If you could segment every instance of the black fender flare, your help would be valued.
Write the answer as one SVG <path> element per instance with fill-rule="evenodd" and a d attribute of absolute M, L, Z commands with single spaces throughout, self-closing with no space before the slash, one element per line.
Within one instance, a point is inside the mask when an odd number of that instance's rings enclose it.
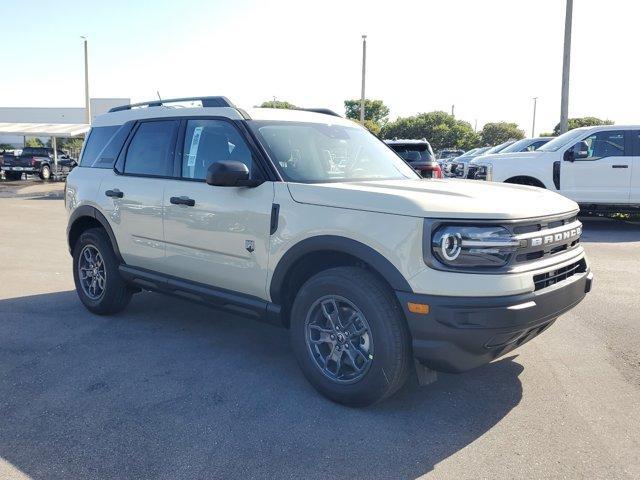
<path fill-rule="evenodd" d="M 385 257 L 373 248 L 358 241 L 344 237 L 329 235 L 320 235 L 301 240 L 286 252 L 275 267 L 270 286 L 270 294 L 272 302 L 278 304 L 282 303 L 284 283 L 291 267 L 304 256 L 310 253 L 324 251 L 340 252 L 357 258 L 369 265 L 385 279 L 394 290 L 408 292 L 414 292 L 406 279 L 394 265 Z"/>
<path fill-rule="evenodd" d="M 74 210 L 69 219 L 67 229 L 67 238 L 71 255 L 73 253 L 70 241 L 70 233 L 74 225 L 83 218 L 89 217 L 95 219 L 105 230 L 111 242 L 116 257 L 121 263 L 125 263 L 121 255 L 116 238 L 108 221 L 104 215 L 95 207 L 88 205 L 82 205 Z"/>

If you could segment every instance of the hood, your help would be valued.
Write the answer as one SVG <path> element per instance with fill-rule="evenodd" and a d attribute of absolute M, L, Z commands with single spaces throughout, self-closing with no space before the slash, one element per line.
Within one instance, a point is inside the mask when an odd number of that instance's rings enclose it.
<path fill-rule="evenodd" d="M 546 152 L 533 151 L 531 152 L 513 152 L 500 154 L 500 153 L 475 157 L 472 163 L 477 164 L 491 163 L 497 160 L 512 160 L 517 159 L 528 160 L 538 158 Z"/>
<path fill-rule="evenodd" d="M 521 219 L 566 213 L 579 209 L 576 203 L 560 195 L 541 188 L 517 185 L 457 179 L 417 179 L 415 180 L 396 180 L 311 184 L 289 183 L 288 187 L 292 197 L 296 202 L 315 205 L 418 217 L 441 218 L 490 219 Z"/>

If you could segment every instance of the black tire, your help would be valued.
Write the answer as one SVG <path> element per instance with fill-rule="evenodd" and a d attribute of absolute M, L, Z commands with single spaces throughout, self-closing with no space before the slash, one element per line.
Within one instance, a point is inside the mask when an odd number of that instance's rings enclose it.
<path fill-rule="evenodd" d="M 21 180 L 22 178 L 22 172 L 10 172 L 6 171 L 5 174 L 7 180 L 14 181 Z"/>
<path fill-rule="evenodd" d="M 45 181 L 50 179 L 51 177 L 51 170 L 49 166 L 47 165 L 43 165 L 39 174 L 40 179 L 45 180 Z"/>
<path fill-rule="evenodd" d="M 114 252 L 107 233 L 101 228 L 94 228 L 83 232 L 74 246 L 73 255 L 73 268 L 74 280 L 78 296 L 88 310 L 99 315 L 107 315 L 116 313 L 122 310 L 127 306 L 131 299 L 133 291 L 127 285 L 121 277 L 118 270 L 119 262 Z M 91 298 L 85 291 L 80 281 L 79 265 L 81 254 L 87 246 L 91 246 L 97 250 L 103 260 L 105 276 L 104 287 L 99 298 Z"/>
<path fill-rule="evenodd" d="M 307 281 L 298 292 L 291 310 L 291 335 L 292 347 L 305 377 L 321 394 L 334 401 L 351 407 L 364 407 L 380 401 L 388 397 L 398 390 L 406 381 L 411 363 L 411 350 L 410 337 L 404 317 L 390 288 L 373 274 L 361 268 L 355 267 L 337 267 L 318 273 Z M 326 376 L 312 352 L 314 344 L 308 342 L 307 322 L 314 314 L 314 305 L 331 296 L 341 297 L 359 309 L 366 319 L 371 333 L 372 354 L 367 369 L 362 377 L 349 383 L 342 383 Z"/>

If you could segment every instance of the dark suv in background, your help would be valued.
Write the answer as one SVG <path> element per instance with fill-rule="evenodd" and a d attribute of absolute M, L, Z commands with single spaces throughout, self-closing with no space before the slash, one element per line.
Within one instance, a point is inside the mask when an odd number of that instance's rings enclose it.
<path fill-rule="evenodd" d="M 418 140 L 406 139 L 394 139 L 392 140 L 385 140 L 385 143 L 392 149 L 412 167 L 424 178 L 442 178 L 442 171 L 440 165 L 436 160 L 430 143 L 425 139 Z"/>
<path fill-rule="evenodd" d="M 1 168 L 4 173 L 7 180 L 17 180 L 21 179 L 23 173 L 32 174 L 37 174 L 42 180 L 48 180 L 55 174 L 62 176 L 66 176 L 76 165 L 76 161 L 61 150 L 57 150 L 58 164 L 58 171 L 55 170 L 55 165 L 53 153 L 53 149 L 49 147 L 25 147 L 19 156 L 7 155 L 3 155 Z"/>

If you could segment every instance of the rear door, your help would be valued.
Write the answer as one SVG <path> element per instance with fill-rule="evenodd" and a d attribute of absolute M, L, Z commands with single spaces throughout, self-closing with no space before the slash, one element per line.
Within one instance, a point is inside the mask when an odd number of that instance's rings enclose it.
<path fill-rule="evenodd" d="M 267 181 L 255 188 L 211 186 L 205 183 L 207 168 L 215 161 L 229 160 L 243 162 L 248 166 L 252 179 L 265 178 L 256 159 L 255 151 L 246 140 L 241 130 L 231 120 L 210 118 L 196 119 L 184 119 L 178 147 L 177 162 L 177 178 L 167 182 L 164 194 L 164 228 L 166 244 L 165 272 L 178 277 L 259 297 L 265 299 L 270 231 L 270 221 L 274 190 L 273 182 Z"/>
<path fill-rule="evenodd" d="M 561 193 L 579 203 L 618 204 L 625 204 L 629 202 L 632 166 L 633 160 L 632 131 L 618 130 L 602 130 L 590 134 L 582 140 L 588 145 L 588 157 L 571 161 L 563 160 L 561 167 Z M 578 151 L 577 144 L 571 148 Z"/>
<path fill-rule="evenodd" d="M 173 163 L 179 120 L 142 120 L 134 128 L 133 133 L 120 153 L 114 170 L 103 179 L 97 199 L 114 232 L 123 258 L 127 264 L 160 272 L 164 259 L 165 253 L 162 216 L 164 191 L 167 181 L 173 174 Z"/>
<path fill-rule="evenodd" d="M 640 204 L 640 131 L 632 131 L 633 145 L 633 157 L 631 165 L 630 197 L 630 203 L 635 204 Z"/>

